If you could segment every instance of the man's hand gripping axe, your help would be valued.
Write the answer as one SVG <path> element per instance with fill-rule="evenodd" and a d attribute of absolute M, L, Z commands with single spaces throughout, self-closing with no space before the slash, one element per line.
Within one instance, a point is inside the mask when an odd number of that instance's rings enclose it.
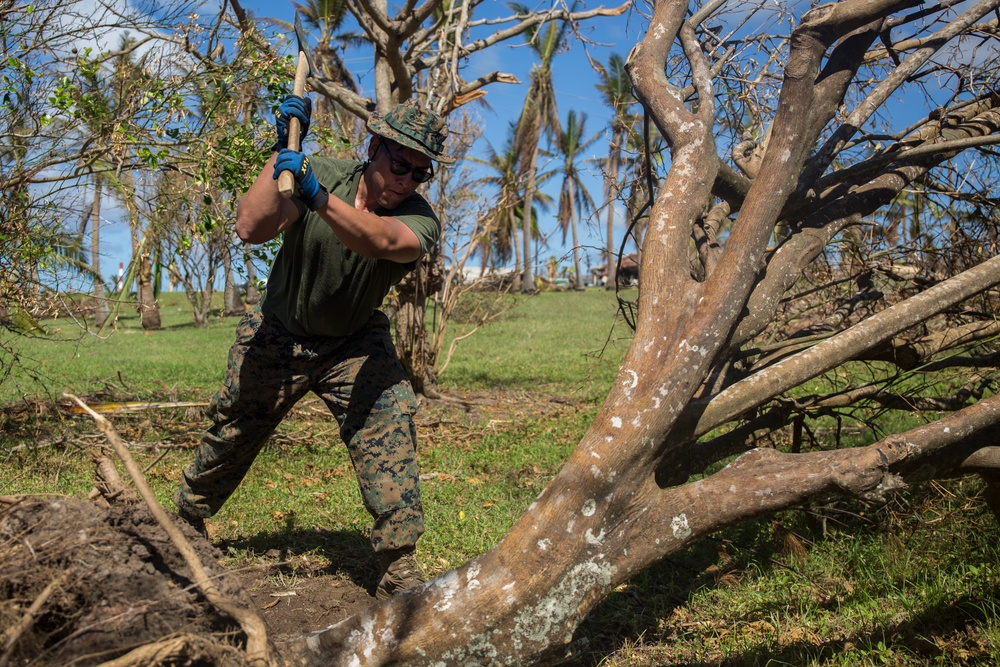
<path fill-rule="evenodd" d="M 295 32 L 297 39 L 298 53 L 293 88 L 293 93 L 300 97 L 304 96 L 306 78 L 315 73 L 312 59 L 307 40 L 298 12 L 296 12 L 294 23 Z M 294 151 L 301 151 L 301 127 L 298 118 L 292 116 L 289 121 L 288 148 Z M 295 187 L 294 173 L 286 170 L 280 173 L 278 180 L 278 187 L 281 197 L 287 199 L 293 194 Z"/>

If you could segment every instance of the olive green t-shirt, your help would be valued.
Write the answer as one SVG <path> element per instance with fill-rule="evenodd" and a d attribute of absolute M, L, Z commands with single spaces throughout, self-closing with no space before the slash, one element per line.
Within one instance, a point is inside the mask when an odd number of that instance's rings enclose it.
<path fill-rule="evenodd" d="M 394 285 L 416 266 L 416 261 L 405 264 L 362 256 L 345 247 L 325 221 L 297 198 L 292 198 L 300 213 L 298 221 L 284 231 L 282 245 L 274 260 L 267 283 L 266 295 L 261 307 L 264 313 L 278 318 L 291 334 L 302 336 L 346 336 L 361 327 Z M 376 209 L 375 214 L 396 217 L 413 230 L 419 240 L 422 254 L 430 251 L 439 238 L 441 225 L 426 200 L 415 192 L 393 209 Z M 309 162 L 318 180 L 330 193 L 353 206 L 362 172 L 361 162 L 312 157 Z"/>

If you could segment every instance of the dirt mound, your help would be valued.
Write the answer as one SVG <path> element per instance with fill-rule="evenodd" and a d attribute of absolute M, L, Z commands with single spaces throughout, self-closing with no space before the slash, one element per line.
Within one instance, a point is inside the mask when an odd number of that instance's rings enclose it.
<path fill-rule="evenodd" d="M 25 498 L 0 511 L 0 628 L 6 628 L 0 651 L 0 663 L 8 652 L 11 666 L 22 664 L 83 667 L 104 663 L 137 647 L 168 640 L 185 644 L 174 663 L 165 658 L 160 664 L 243 666 L 241 650 L 245 639 L 237 623 L 217 612 L 193 585 L 189 569 L 165 533 L 143 505 L 125 505 L 102 509 L 84 500 L 60 497 L 40 499 Z M 248 608 L 253 603 L 236 578 L 217 565 L 220 553 L 184 524 L 183 529 L 223 595 Z"/>

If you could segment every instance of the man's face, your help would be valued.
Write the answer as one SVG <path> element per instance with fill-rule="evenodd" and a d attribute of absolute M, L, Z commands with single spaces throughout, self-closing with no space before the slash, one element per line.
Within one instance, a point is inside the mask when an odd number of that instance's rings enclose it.
<path fill-rule="evenodd" d="M 372 183 L 376 200 L 379 206 L 389 209 L 395 208 L 419 186 L 420 182 L 414 179 L 414 168 L 418 172 L 431 170 L 432 162 L 430 158 L 416 150 L 403 146 L 382 137 L 373 137 L 368 149 L 369 160 L 373 168 Z M 403 170 L 402 174 L 395 173 Z"/>

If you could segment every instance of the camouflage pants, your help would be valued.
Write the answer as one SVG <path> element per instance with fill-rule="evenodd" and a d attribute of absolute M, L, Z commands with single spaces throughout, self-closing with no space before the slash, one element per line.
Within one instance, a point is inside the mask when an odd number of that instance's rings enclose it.
<path fill-rule="evenodd" d="M 203 437 L 194 461 L 185 468 L 175 501 L 181 511 L 204 518 L 215 514 L 238 486 L 269 437 L 294 404 L 310 390 L 317 394 L 335 416 L 355 469 L 365 507 L 375 520 L 370 539 L 376 552 L 414 545 L 424 529 L 415 447 L 416 437 L 412 416 L 416 408 L 416 398 L 394 351 L 387 317 L 377 310 L 359 331 L 342 338 L 292 336 L 276 319 L 254 311 L 242 318 L 229 357 L 224 384 L 206 411 L 213 423 Z"/>

